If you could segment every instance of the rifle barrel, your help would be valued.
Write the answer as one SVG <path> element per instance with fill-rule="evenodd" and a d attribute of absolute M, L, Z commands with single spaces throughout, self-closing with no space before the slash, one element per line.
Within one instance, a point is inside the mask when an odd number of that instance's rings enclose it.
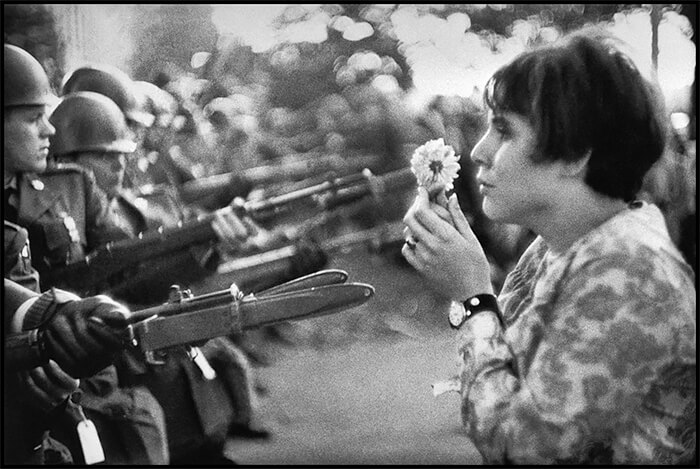
<path fill-rule="evenodd" d="M 322 242 L 321 247 L 326 253 L 330 253 L 359 244 L 375 241 L 383 243 L 389 243 L 403 238 L 403 224 L 400 220 L 392 223 L 346 234 Z M 295 245 L 290 245 L 249 256 L 233 259 L 220 265 L 217 270 L 217 274 L 228 274 L 258 266 L 264 265 L 291 259 L 297 252 Z"/>
<path fill-rule="evenodd" d="M 244 196 L 251 188 L 289 181 L 293 181 L 328 172 L 344 173 L 360 169 L 355 161 L 351 160 L 347 161 L 337 154 L 323 154 L 301 159 L 297 157 L 288 157 L 291 161 L 280 162 L 276 164 L 264 165 L 236 171 L 199 178 L 182 184 L 178 188 L 181 198 L 188 203 L 194 203 L 201 199 L 223 195 L 230 196 L 229 200 L 237 196 Z"/>
<path fill-rule="evenodd" d="M 294 202 L 305 199 L 315 195 L 330 191 L 339 190 L 348 186 L 366 181 L 365 173 L 360 173 L 339 178 L 336 178 L 311 186 L 299 189 L 263 200 L 257 201 L 253 200 L 244 203 L 243 208 L 247 214 L 254 218 L 260 217 L 264 214 Z"/>
<path fill-rule="evenodd" d="M 396 191 L 410 187 L 416 184 L 415 176 L 410 168 L 404 168 L 393 171 L 377 176 L 372 175 L 367 169 L 363 173 L 366 184 L 360 184 L 348 185 L 332 192 L 327 192 L 321 199 L 321 204 L 324 209 L 329 210 L 339 206 L 348 204 L 370 195 L 380 198 L 384 195 L 393 193 Z"/>

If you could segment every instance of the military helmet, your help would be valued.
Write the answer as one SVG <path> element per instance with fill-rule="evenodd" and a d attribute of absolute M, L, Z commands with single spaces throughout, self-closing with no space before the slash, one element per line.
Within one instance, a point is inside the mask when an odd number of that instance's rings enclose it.
<path fill-rule="evenodd" d="M 82 66 L 66 74 L 61 85 L 61 96 L 78 91 L 90 91 L 105 95 L 117 104 L 127 119 L 134 121 L 146 127 L 153 125 L 154 116 L 144 110 L 146 104 L 145 98 L 134 85 L 132 79 L 124 72 L 118 68 L 107 64 L 91 64 Z"/>
<path fill-rule="evenodd" d="M 3 97 L 4 107 L 31 105 L 51 105 L 55 100 L 55 96 L 50 86 L 48 76 L 38 60 L 26 51 L 14 45 L 4 44 L 3 73 L 3 83 L 4 90 Z"/>
<path fill-rule="evenodd" d="M 75 92 L 65 96 L 50 116 L 49 120 L 56 129 L 56 133 L 50 139 L 50 151 L 53 156 L 63 156 L 78 152 L 96 151 L 100 152 L 133 153 L 138 145 L 131 138 L 123 113 L 113 101 L 103 95 L 93 92 Z"/>

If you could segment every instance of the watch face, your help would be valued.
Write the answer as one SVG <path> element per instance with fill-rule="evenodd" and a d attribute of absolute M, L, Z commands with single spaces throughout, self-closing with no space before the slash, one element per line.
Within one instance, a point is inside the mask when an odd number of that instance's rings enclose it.
<path fill-rule="evenodd" d="M 460 303 L 454 302 L 451 305 L 448 316 L 450 324 L 454 327 L 458 327 L 462 325 L 466 316 L 466 312 L 463 306 Z"/>

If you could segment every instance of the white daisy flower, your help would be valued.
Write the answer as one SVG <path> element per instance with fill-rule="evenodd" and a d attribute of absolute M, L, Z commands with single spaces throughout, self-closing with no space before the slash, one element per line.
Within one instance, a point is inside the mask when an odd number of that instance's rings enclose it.
<path fill-rule="evenodd" d="M 442 190 L 449 190 L 453 188 L 453 182 L 458 176 L 458 172 L 460 168 L 459 161 L 460 156 L 456 156 L 453 148 L 449 145 L 445 145 L 442 137 L 435 140 L 431 140 L 416 149 L 413 154 L 411 160 L 411 168 L 417 179 L 418 185 L 426 188 L 429 194 L 435 194 Z"/>

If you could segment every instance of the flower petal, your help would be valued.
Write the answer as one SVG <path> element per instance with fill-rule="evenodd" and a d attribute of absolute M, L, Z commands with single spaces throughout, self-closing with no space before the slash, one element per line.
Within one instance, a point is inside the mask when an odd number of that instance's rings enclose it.
<path fill-rule="evenodd" d="M 411 168 L 417 179 L 418 185 L 426 188 L 428 192 L 433 193 L 443 189 L 448 190 L 453 187 L 453 181 L 457 178 L 460 167 L 458 162 L 460 157 L 455 155 L 454 149 L 449 145 L 445 145 L 443 137 L 427 142 L 415 150 L 411 159 Z"/>

